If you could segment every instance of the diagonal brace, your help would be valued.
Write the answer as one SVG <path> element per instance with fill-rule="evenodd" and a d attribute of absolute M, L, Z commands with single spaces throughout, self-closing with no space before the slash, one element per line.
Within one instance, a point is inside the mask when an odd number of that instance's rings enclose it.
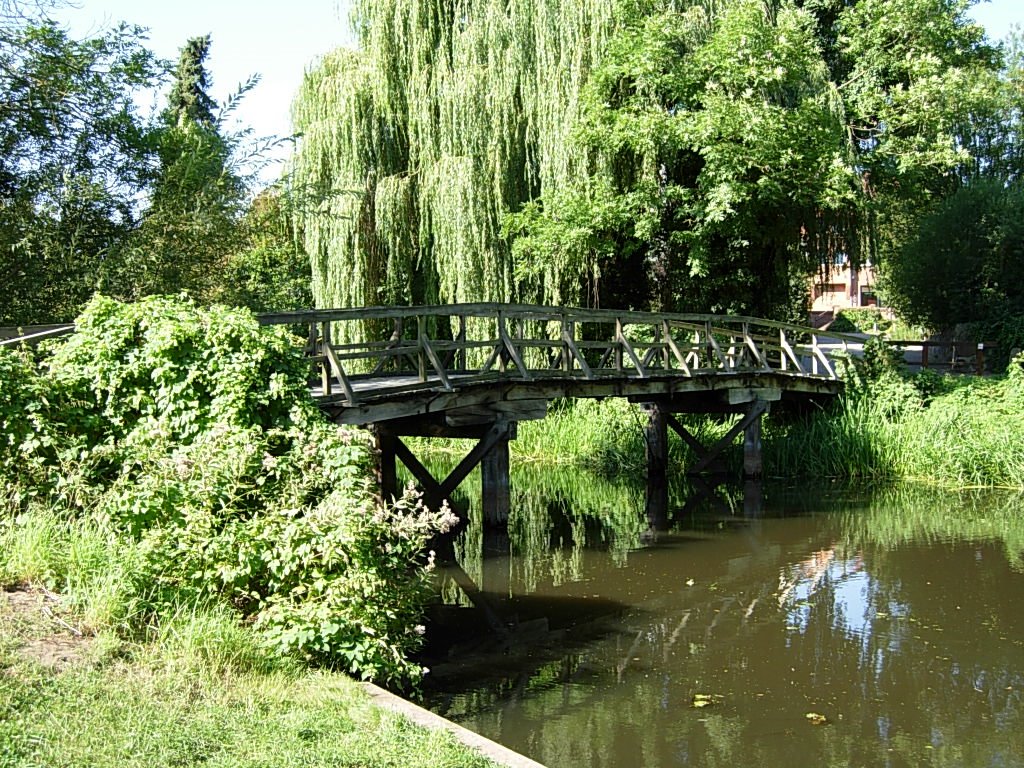
<path fill-rule="evenodd" d="M 751 409 L 730 429 L 728 433 L 709 448 L 704 448 L 675 418 L 669 418 L 668 423 L 680 436 L 701 458 L 695 466 L 689 470 L 688 474 L 698 474 L 705 471 L 725 449 L 733 443 L 736 437 L 764 414 L 768 409 L 768 402 L 759 400 L 753 403 Z"/>

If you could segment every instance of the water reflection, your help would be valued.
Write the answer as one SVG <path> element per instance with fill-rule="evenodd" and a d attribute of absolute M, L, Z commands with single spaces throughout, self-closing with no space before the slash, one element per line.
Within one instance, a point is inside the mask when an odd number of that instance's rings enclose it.
<path fill-rule="evenodd" d="M 651 532 L 644 515 L 642 490 L 591 478 L 545 476 L 536 497 L 522 476 L 512 479 L 518 496 L 506 542 L 484 553 L 485 535 L 470 528 L 461 552 L 497 609 L 516 628 L 504 642 L 435 661 L 427 701 L 433 709 L 551 766 L 776 765 L 780 764 L 1024 766 L 1021 693 L 1024 689 L 1024 504 L 1019 496 L 992 494 L 953 495 L 909 488 L 869 496 L 847 492 L 807 495 L 766 488 L 762 516 L 744 516 L 742 491 L 676 518 L 666 531 Z"/>

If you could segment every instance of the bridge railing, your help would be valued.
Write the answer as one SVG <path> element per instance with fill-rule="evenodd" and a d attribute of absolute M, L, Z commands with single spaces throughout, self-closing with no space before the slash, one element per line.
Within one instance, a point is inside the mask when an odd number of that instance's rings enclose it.
<path fill-rule="evenodd" d="M 527 381 L 564 378 L 593 381 L 605 378 L 644 378 L 748 372 L 778 372 L 836 380 L 837 376 L 832 355 L 857 339 L 836 334 L 821 335 L 813 329 L 751 317 L 596 310 L 482 303 L 427 307 L 383 307 L 306 311 L 260 315 L 260 323 L 304 328 L 308 351 L 319 375 L 321 395 L 354 404 L 388 392 L 436 386 L 450 391 L 457 386 L 503 378 Z"/>

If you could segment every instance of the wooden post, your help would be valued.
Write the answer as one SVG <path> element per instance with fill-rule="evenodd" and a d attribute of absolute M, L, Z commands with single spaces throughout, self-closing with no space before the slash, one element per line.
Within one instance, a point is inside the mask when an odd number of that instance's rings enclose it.
<path fill-rule="evenodd" d="M 981 377 L 984 373 L 985 361 L 984 343 L 978 343 L 976 353 L 976 374 Z"/>
<path fill-rule="evenodd" d="M 396 465 L 396 437 L 385 432 L 378 427 L 375 431 L 375 441 L 378 454 L 378 476 L 382 500 L 386 503 L 398 497 L 398 491 Z"/>
<path fill-rule="evenodd" d="M 510 511 L 509 444 L 511 433 L 509 422 L 499 422 L 495 425 L 500 429 L 501 433 L 498 439 L 484 455 L 481 460 L 482 503 L 484 522 L 486 526 L 507 526 Z"/>
<path fill-rule="evenodd" d="M 330 322 L 324 321 L 321 327 L 321 351 L 322 359 L 320 364 L 321 368 L 321 381 L 322 391 L 325 396 L 331 395 L 331 389 L 332 379 L 328 355 L 328 348 L 331 342 L 330 335 Z"/>
<path fill-rule="evenodd" d="M 744 478 L 759 478 L 762 474 L 762 447 L 761 432 L 764 404 L 755 401 L 752 405 L 752 410 L 762 409 L 747 425 L 744 430 Z"/>
<path fill-rule="evenodd" d="M 668 495 L 667 476 L 668 454 L 667 421 L 664 408 L 657 403 L 650 402 L 642 405 L 648 416 L 645 432 L 647 471 L 646 511 L 648 520 L 654 529 L 663 530 L 667 528 L 668 520 Z"/>
<path fill-rule="evenodd" d="M 418 377 L 420 382 L 426 382 L 427 378 L 427 364 L 425 340 L 424 317 L 421 315 L 417 317 L 417 336 L 418 350 L 417 357 Z"/>

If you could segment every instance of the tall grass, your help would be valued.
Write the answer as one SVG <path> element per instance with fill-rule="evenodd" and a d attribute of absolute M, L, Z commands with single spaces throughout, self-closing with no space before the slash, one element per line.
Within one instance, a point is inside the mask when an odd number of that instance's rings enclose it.
<path fill-rule="evenodd" d="M 818 475 L 831 477 L 880 479 L 899 478 L 920 480 L 953 487 L 995 487 L 1024 488 L 1024 404 L 1020 384 L 1013 376 L 996 379 L 965 377 L 941 382 L 942 391 L 932 397 L 916 388 L 914 380 L 886 379 L 865 391 L 846 394 L 836 407 L 793 423 L 773 425 L 766 436 L 766 463 L 771 473 L 785 476 Z"/>
<path fill-rule="evenodd" d="M 140 559 L 134 545 L 90 518 L 67 519 L 51 508 L 33 503 L 23 514 L 0 519 L 0 586 L 26 585 L 46 588 L 61 596 L 62 607 L 71 614 L 82 631 L 89 632 L 124 627 L 139 609 L 139 596 L 134 575 L 138 572 Z"/>

